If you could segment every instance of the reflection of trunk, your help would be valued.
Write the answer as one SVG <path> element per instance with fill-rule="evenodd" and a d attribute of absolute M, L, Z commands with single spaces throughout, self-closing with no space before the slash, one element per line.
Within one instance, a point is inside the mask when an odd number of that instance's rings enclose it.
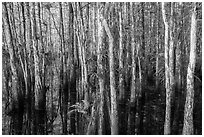
<path fill-rule="evenodd" d="M 7 36 L 8 50 L 9 50 L 10 62 L 12 74 L 12 95 L 11 93 L 12 98 L 12 102 L 10 107 L 11 121 L 11 134 L 22 134 L 23 115 L 23 104 L 22 104 L 23 99 L 21 94 L 18 89 L 18 80 L 20 80 L 17 76 L 17 71 L 15 62 L 15 58 L 14 47 L 12 39 L 13 39 L 12 34 L 10 23 L 7 6 L 7 3 L 3 3 L 4 11 L 4 20 L 6 24 L 5 27 L 6 32 L 5 36 Z"/>
<path fill-rule="evenodd" d="M 184 119 L 183 134 L 186 135 L 192 135 L 194 133 L 193 128 L 193 117 L 194 93 L 194 73 L 196 61 L 196 3 L 193 3 L 194 7 L 193 8 L 191 20 L 191 28 L 190 45 L 190 53 L 187 76 L 187 90 L 185 106 L 184 115 Z"/>

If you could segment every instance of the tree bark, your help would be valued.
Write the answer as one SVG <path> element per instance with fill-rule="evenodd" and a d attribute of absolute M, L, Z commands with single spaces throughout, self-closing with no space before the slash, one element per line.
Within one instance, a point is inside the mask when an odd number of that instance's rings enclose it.
<path fill-rule="evenodd" d="M 159 74 L 158 76 L 159 68 L 159 45 L 160 45 L 159 41 L 160 37 L 159 38 L 160 34 L 159 36 L 159 30 L 160 22 L 159 24 L 160 19 L 159 21 L 160 17 L 159 14 L 160 16 L 160 5 L 158 1 L 157 6 L 157 16 L 156 14 L 157 18 L 156 16 L 157 22 L 157 36 L 155 37 L 157 37 L 156 41 L 157 39 L 156 44 L 156 83 L 155 81 L 156 85 L 156 89 L 158 90 L 159 84 Z"/>
<path fill-rule="evenodd" d="M 103 27 L 104 27 L 109 39 L 109 62 L 110 78 L 110 85 L 111 101 L 111 135 L 117 135 L 118 133 L 118 119 L 117 102 L 117 98 L 116 89 L 115 78 L 114 61 L 113 47 L 114 47 L 113 41 L 114 41 L 113 37 L 106 21 L 101 14 L 100 18 L 102 21 L 102 23 Z"/>
<path fill-rule="evenodd" d="M 77 65 L 76 65 L 77 63 L 75 50 L 76 50 L 75 45 L 76 47 L 75 43 L 76 39 L 74 32 L 74 13 L 72 3 L 69 3 L 69 7 L 70 21 L 69 20 L 70 26 L 69 25 L 70 33 L 71 38 L 70 36 L 70 38 L 72 50 L 72 67 L 73 65 L 70 75 L 71 75 L 70 82 L 70 106 L 74 105 L 76 102 L 76 73 Z M 76 116 L 74 111 L 70 116 L 70 134 L 76 134 L 76 129 L 75 122 L 76 124 L 75 118 Z"/>
<path fill-rule="evenodd" d="M 175 82 L 174 77 L 174 65 L 175 67 L 174 58 L 175 58 L 174 55 L 174 43 L 173 34 L 174 30 L 172 29 L 174 29 L 173 18 L 174 7 L 174 3 L 172 1 L 171 6 L 170 15 L 169 28 L 170 26 L 169 30 L 170 28 L 169 37 L 169 74 L 170 88 L 169 86 L 170 90 L 170 101 L 171 99 L 170 104 L 171 109 L 170 112 L 170 119 L 171 123 L 170 124 L 170 128 L 172 128 L 173 117 L 172 113 L 173 114 L 174 110 L 175 106 L 174 108 L 173 103 L 175 99 L 174 96 L 175 98 L 174 87 L 175 86 L 174 82 L 175 84 L 174 80 Z M 170 132 L 171 134 L 171 131 Z"/>
<path fill-rule="evenodd" d="M 43 115 L 44 117 L 45 105 L 46 101 L 45 100 L 45 94 L 43 90 L 42 89 L 42 82 L 40 76 L 41 76 L 40 67 L 39 53 L 38 48 L 38 44 L 37 29 L 36 20 L 35 7 L 35 3 L 32 3 L 32 15 L 33 19 L 32 20 L 33 32 L 32 37 L 33 35 L 33 46 L 34 54 L 35 72 L 35 106 L 36 124 L 36 134 L 40 134 L 43 135 L 45 131 L 45 121 Z"/>
<path fill-rule="evenodd" d="M 162 5 L 162 10 L 163 18 L 165 29 L 165 75 L 166 83 L 165 81 L 166 95 L 166 107 L 165 118 L 164 129 L 164 133 L 165 135 L 169 135 L 170 133 L 170 124 L 171 122 L 170 121 L 171 107 L 170 103 L 171 105 L 170 88 L 169 67 L 169 58 L 168 54 L 169 50 L 168 39 L 168 32 L 169 26 L 167 20 L 165 9 L 165 6 L 163 2 Z"/>
<path fill-rule="evenodd" d="M 98 38 L 97 55 L 97 67 L 98 65 L 97 73 L 99 78 L 98 82 L 99 80 L 99 88 L 100 100 L 99 117 L 99 125 L 98 134 L 101 135 L 102 135 L 104 131 L 103 132 L 104 128 L 104 108 L 103 110 L 104 106 L 104 77 L 102 57 L 104 55 L 102 54 L 103 48 L 103 38 L 104 32 L 102 24 L 100 18 L 100 6 L 98 2 L 97 4 L 98 14 L 96 15 L 98 15 L 97 19 L 98 27 Z"/>
<path fill-rule="evenodd" d="M 60 1 L 59 5 L 60 15 L 60 24 L 61 32 L 60 30 L 61 34 L 61 55 L 62 61 L 61 59 L 62 63 L 61 65 L 62 73 L 61 71 L 62 75 L 61 76 L 62 80 L 61 78 L 62 84 L 61 82 L 62 86 L 62 118 L 63 124 L 62 122 L 63 133 L 65 136 L 68 132 L 67 131 L 67 122 L 68 118 L 67 116 L 68 100 L 68 81 L 70 80 L 68 80 L 66 64 L 65 51 L 65 42 L 64 25 L 63 12 L 62 8 L 62 4 Z"/>
<path fill-rule="evenodd" d="M 123 52 L 124 48 L 123 43 L 123 16 L 124 16 L 122 12 L 124 8 L 123 7 L 122 3 L 119 3 L 118 6 L 119 22 L 119 106 L 118 110 L 120 111 L 119 118 L 119 134 L 124 134 L 122 135 L 126 134 L 126 125 L 127 127 L 126 122 L 125 115 L 126 107 L 125 96 L 124 79 L 124 65 L 123 60 L 124 62 L 124 56 Z"/>
<path fill-rule="evenodd" d="M 193 8 L 191 20 L 191 26 L 190 43 L 190 52 L 188 68 L 187 73 L 187 90 L 185 106 L 184 115 L 184 119 L 183 134 L 186 135 L 192 135 L 194 132 L 193 121 L 193 117 L 194 93 L 194 73 L 196 61 L 196 5 L 197 4 L 193 3 Z"/>
<path fill-rule="evenodd" d="M 130 6 L 130 10 L 131 26 L 131 54 L 132 52 L 131 58 L 132 62 L 131 79 L 131 87 L 130 104 L 130 110 L 128 118 L 128 134 L 135 134 L 135 123 L 136 117 L 135 119 L 136 109 L 136 65 L 135 50 L 135 46 L 136 48 L 135 43 L 134 33 L 133 29 L 134 31 L 134 27 L 133 10 L 133 4 L 131 1 Z"/>

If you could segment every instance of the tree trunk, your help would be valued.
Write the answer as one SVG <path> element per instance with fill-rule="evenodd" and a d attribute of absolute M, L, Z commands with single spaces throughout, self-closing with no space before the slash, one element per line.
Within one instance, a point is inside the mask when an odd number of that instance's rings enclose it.
<path fill-rule="evenodd" d="M 119 134 L 124 134 L 122 135 L 126 134 L 126 124 L 125 113 L 126 109 L 125 96 L 124 79 L 124 65 L 123 61 L 124 57 L 123 50 L 124 50 L 123 43 L 123 22 L 122 15 L 123 17 L 122 13 L 123 9 L 122 3 L 120 3 L 118 4 L 119 20 L 119 108 L 118 108 L 120 112 L 119 117 Z"/>
<path fill-rule="evenodd" d="M 24 43 L 22 44 L 25 44 L 24 53 L 24 71 L 25 89 L 26 89 L 25 93 L 26 99 L 25 101 L 27 102 L 26 105 L 26 112 L 25 116 L 26 126 L 25 130 L 26 130 L 24 134 L 31 134 L 31 91 L 30 76 L 29 63 L 28 63 L 30 59 L 28 58 L 31 58 L 26 56 L 30 54 L 28 54 L 30 49 L 31 38 L 30 29 L 31 29 L 30 24 L 30 13 L 27 7 L 25 8 L 25 4 L 27 6 L 28 3 L 26 3 L 26 4 L 22 2 L 21 5 L 22 9 L 23 23 L 23 37 Z M 26 13 L 27 17 L 26 19 L 25 15 Z M 26 11 L 24 10 L 26 9 Z"/>
<path fill-rule="evenodd" d="M 187 90 L 185 106 L 184 115 L 184 119 L 183 134 L 186 135 L 192 135 L 194 133 L 193 120 L 193 114 L 194 96 L 194 73 L 196 61 L 196 5 L 197 4 L 193 3 L 193 8 L 191 20 L 191 26 L 190 43 L 190 53 L 187 76 Z"/>
<path fill-rule="evenodd" d="M 170 80 L 169 76 L 170 78 L 169 71 L 169 58 L 168 54 L 169 50 L 168 39 L 168 31 L 169 27 L 166 16 L 165 7 L 164 3 L 162 3 L 162 10 L 163 18 L 165 29 L 165 76 L 166 80 L 165 84 L 166 90 L 166 109 L 165 118 L 164 129 L 164 133 L 165 135 L 169 135 L 170 133 L 170 125 L 171 121 L 170 123 L 171 106 L 170 103 L 171 105 L 171 100 L 170 93 L 171 95 L 170 84 Z"/>
<path fill-rule="evenodd" d="M 175 107 L 174 108 L 173 103 L 175 100 L 174 96 L 175 97 L 174 89 L 175 83 L 174 85 L 175 81 L 174 83 L 175 79 L 174 81 L 174 65 L 175 67 L 174 58 L 175 58 L 174 55 L 174 45 L 173 34 L 174 30 L 172 29 L 174 28 L 173 24 L 174 26 L 173 22 L 173 18 L 174 14 L 173 16 L 174 8 L 174 4 L 172 1 L 171 6 L 170 19 L 169 28 L 170 26 L 169 39 L 170 37 L 169 44 L 169 74 L 170 88 L 169 86 L 170 90 L 170 101 L 171 99 L 170 104 L 171 109 L 170 112 L 170 122 L 171 120 L 170 128 L 172 128 L 173 118 L 174 109 Z M 171 134 L 171 131 L 170 132 Z"/>
<path fill-rule="evenodd" d="M 158 77 L 159 69 L 159 44 L 160 46 L 159 39 L 160 39 L 159 35 L 160 37 L 159 32 L 160 22 L 159 24 L 160 20 L 159 21 L 160 17 L 160 5 L 158 1 L 157 6 L 157 16 L 156 14 L 157 18 L 156 16 L 157 22 L 157 34 L 156 39 L 157 37 L 156 41 L 157 39 L 156 44 L 156 83 L 155 81 L 156 85 L 156 90 L 158 90 L 159 84 L 159 75 Z"/>
<path fill-rule="evenodd" d="M 104 108 L 103 110 L 104 106 L 104 76 L 102 59 L 103 53 L 102 55 L 103 47 L 103 38 L 104 32 L 100 18 L 100 10 L 99 12 L 100 7 L 99 3 L 97 3 L 98 13 L 97 21 L 98 25 L 98 39 L 97 56 L 97 67 L 98 65 L 97 73 L 99 77 L 99 90 L 100 100 L 99 117 L 99 126 L 98 133 L 99 135 L 103 135 L 104 125 Z"/>
<path fill-rule="evenodd" d="M 132 55 L 131 56 L 132 63 L 131 78 L 132 76 L 131 83 L 131 87 L 130 104 L 130 110 L 128 118 L 128 134 L 135 134 L 135 123 L 136 117 L 135 119 L 136 109 L 136 66 L 135 49 L 136 46 L 135 45 L 134 30 L 133 32 L 134 28 L 133 11 L 133 4 L 131 1 L 130 6 L 130 11 L 131 25 L 132 23 L 131 28 L 131 51 Z"/>
<path fill-rule="evenodd" d="M 173 103 L 174 107 L 174 112 L 172 109 L 173 114 L 171 115 L 173 116 L 172 119 L 173 123 L 172 121 L 172 134 L 179 134 L 179 124 L 181 120 L 181 115 L 179 111 L 180 111 L 181 107 L 181 101 L 180 101 L 182 98 L 181 93 L 182 95 L 181 81 L 182 83 L 181 78 L 181 65 L 182 67 L 181 63 L 182 59 L 181 61 L 181 40 L 177 39 L 177 41 L 174 41 L 178 44 L 175 47 L 175 60 L 174 58 L 175 68 L 174 72 L 175 78 L 175 89 L 174 93 L 175 92 Z M 178 18 L 176 18 L 174 19 L 175 23 L 175 26 L 182 27 L 181 24 L 182 23 L 177 23 L 177 20 L 180 19 L 182 20 L 182 16 Z M 177 27 L 176 29 L 175 27 L 175 31 L 178 31 Z M 177 2 L 177 8 L 179 4 Z M 178 10 L 175 12 L 179 12 Z"/>
<path fill-rule="evenodd" d="M 104 27 L 109 39 L 109 62 L 110 78 L 110 85 L 111 101 L 111 135 L 117 135 L 118 133 L 118 119 L 117 102 L 117 98 L 116 89 L 115 78 L 114 61 L 113 46 L 114 48 L 113 42 L 114 40 L 110 30 L 106 21 L 101 14 L 100 18 L 102 21 L 102 23 L 103 27 Z"/>
<path fill-rule="evenodd" d="M 75 43 L 76 39 L 74 32 L 74 14 L 73 7 L 71 3 L 69 3 L 69 7 L 70 21 L 69 20 L 70 24 L 69 28 L 70 30 L 70 36 L 71 36 L 70 38 L 72 50 L 72 69 L 70 75 L 71 75 L 70 82 L 70 106 L 74 105 L 76 102 L 76 75 L 77 63 L 75 50 L 76 50 L 75 45 L 76 47 Z M 75 112 L 73 112 L 70 116 L 70 134 L 76 134 L 76 129 L 75 122 L 76 124 L 75 117 Z"/>
<path fill-rule="evenodd" d="M 36 20 L 35 7 L 35 3 L 32 3 L 32 14 L 33 18 L 32 20 L 33 32 L 32 37 L 33 35 L 33 46 L 34 54 L 35 72 L 35 106 L 36 124 L 36 134 L 40 134 L 42 135 L 44 134 L 45 126 L 45 120 L 43 116 L 44 116 L 45 106 L 46 101 L 45 100 L 45 94 L 43 90 L 42 83 L 40 76 L 41 76 L 40 69 L 40 64 L 39 55 L 38 46 L 37 29 Z"/>
<path fill-rule="evenodd" d="M 61 91 L 62 97 L 61 95 L 62 99 L 62 107 L 61 105 L 62 109 L 62 126 L 63 134 L 66 135 L 67 133 L 67 122 L 68 118 L 67 116 L 68 100 L 68 84 L 69 80 L 67 74 L 66 62 L 65 55 L 65 41 L 64 26 L 63 15 L 62 4 L 60 1 L 59 5 L 60 15 L 60 24 L 61 32 L 60 30 L 61 34 L 60 32 L 61 38 L 61 55 L 62 61 L 61 59 L 62 64 L 61 69 L 62 73 L 61 78 L 62 83 L 61 83 L 62 88 L 61 86 L 62 93 Z"/>

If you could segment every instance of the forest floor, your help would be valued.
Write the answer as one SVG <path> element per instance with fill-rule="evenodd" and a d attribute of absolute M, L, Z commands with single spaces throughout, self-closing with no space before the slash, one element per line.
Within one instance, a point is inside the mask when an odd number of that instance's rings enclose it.
<path fill-rule="evenodd" d="M 156 91 L 154 87 L 149 87 L 147 91 L 146 89 L 146 96 L 144 110 L 144 134 L 147 135 L 163 135 L 164 130 L 165 110 L 166 105 L 165 104 L 165 90 L 160 91 Z M 194 134 L 202 134 L 202 93 L 200 93 L 200 91 L 196 89 L 195 92 L 195 98 L 197 98 L 194 103 L 194 125 L 195 129 Z M 176 134 L 182 134 L 183 122 L 183 118 L 184 108 L 185 98 L 183 97 L 179 99 L 177 98 L 178 103 L 179 101 L 181 107 L 179 107 L 178 112 L 175 113 L 178 114 L 179 114 L 177 126 L 176 128 L 178 128 L 176 132 Z M 171 134 L 175 134 L 174 132 Z"/>

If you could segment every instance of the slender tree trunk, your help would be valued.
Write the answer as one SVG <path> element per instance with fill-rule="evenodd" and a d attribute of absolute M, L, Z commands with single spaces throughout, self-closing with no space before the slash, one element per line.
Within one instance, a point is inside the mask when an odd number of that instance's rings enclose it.
<path fill-rule="evenodd" d="M 46 76 L 45 58 L 45 45 L 47 44 L 43 43 L 42 26 L 43 15 L 41 18 L 41 5 L 39 1 L 37 4 L 38 9 L 38 13 L 39 29 L 39 42 L 40 40 L 39 45 L 39 51 L 41 48 L 41 51 L 39 55 L 42 59 L 41 75 L 40 78 L 41 76 L 42 92 L 42 104 L 40 112 L 41 118 L 41 123 L 43 123 L 44 129 L 43 134 L 46 134 L 46 125 L 47 127 L 46 122 L 47 124 L 46 117 L 46 91 L 48 90 L 45 84 Z"/>
<path fill-rule="evenodd" d="M 68 117 L 67 116 L 68 100 L 68 81 L 69 81 L 66 73 L 68 72 L 66 72 L 67 68 L 66 70 L 65 48 L 65 41 L 64 26 L 63 15 L 62 4 L 60 1 L 59 5 L 60 11 L 60 24 L 61 32 L 60 30 L 61 34 L 61 53 L 62 61 L 61 68 L 62 66 L 61 70 L 62 68 L 61 72 L 62 70 L 61 74 L 62 73 L 61 77 L 62 83 L 62 94 L 61 92 L 62 96 L 62 119 L 63 123 L 62 124 L 63 130 L 63 134 L 67 135 L 67 121 Z"/>
<path fill-rule="evenodd" d="M 171 115 L 175 112 L 174 111 L 173 109 L 175 108 L 173 105 L 174 99 L 175 101 L 174 95 L 175 97 L 174 88 L 175 83 L 174 80 L 175 82 L 174 77 L 174 65 L 175 67 L 174 58 L 175 58 L 174 55 L 174 46 L 173 33 L 174 29 L 173 31 L 174 27 L 173 20 L 174 4 L 172 1 L 171 6 L 171 8 L 169 25 L 170 29 L 169 27 L 170 30 L 169 35 L 169 74 L 170 88 L 169 86 L 170 90 L 170 101 L 171 99 L 170 104 L 171 109 L 170 112 L 170 119 L 171 123 L 170 124 L 170 128 L 172 128 L 173 119 L 173 115 Z M 171 134 L 171 131 L 170 132 Z"/>
<path fill-rule="evenodd" d="M 111 135 L 117 135 L 118 133 L 118 119 L 117 102 L 117 97 L 116 90 L 115 77 L 114 62 L 113 45 L 114 47 L 113 42 L 114 40 L 110 30 L 106 21 L 101 14 L 100 18 L 102 21 L 102 23 L 103 27 L 104 27 L 109 39 L 109 61 L 110 77 L 110 85 L 111 101 Z"/>
<path fill-rule="evenodd" d="M 104 131 L 103 132 L 104 128 L 104 108 L 103 110 L 104 106 L 104 76 L 102 59 L 103 53 L 102 55 L 103 45 L 103 38 L 104 32 L 100 18 L 100 6 L 98 2 L 97 4 L 98 12 L 97 16 L 98 15 L 97 19 L 98 27 L 98 39 L 97 56 L 97 67 L 98 65 L 97 73 L 99 77 L 99 85 L 100 101 L 99 118 L 99 125 L 98 134 L 101 135 L 102 135 Z"/>
<path fill-rule="evenodd" d="M 30 121 L 30 125 L 28 121 L 28 126 L 30 126 L 31 133 L 28 132 L 28 134 L 33 134 L 34 132 L 33 128 L 34 126 L 34 102 L 35 104 L 34 99 L 34 83 L 35 83 L 33 79 L 34 78 L 33 74 L 34 72 L 31 66 L 33 62 L 33 59 L 31 50 L 33 50 L 32 45 L 32 34 L 31 21 L 30 8 L 30 4 L 27 2 L 25 3 L 26 7 L 26 48 L 28 52 L 28 69 L 29 67 L 28 72 L 28 82 L 29 86 L 27 87 L 29 87 L 28 91 L 29 93 L 27 95 L 27 100 L 31 100 L 27 103 L 27 107 L 26 112 L 28 114 L 28 118 Z M 28 129 L 29 131 L 29 128 Z"/>
<path fill-rule="evenodd" d="M 181 42 L 178 38 L 177 45 L 175 47 L 175 56 L 176 58 L 174 59 L 175 67 L 174 73 L 175 77 L 175 92 L 174 90 L 175 97 L 174 97 L 175 99 L 173 100 L 175 109 L 174 108 L 174 112 L 172 109 L 173 114 L 172 125 L 172 134 L 178 134 L 179 132 L 179 124 L 181 120 L 181 115 L 179 111 L 181 110 L 181 100 L 180 102 L 182 95 L 181 97 L 182 92 L 181 83 Z M 179 19 L 183 19 L 180 17 L 174 19 L 175 23 L 175 26 L 181 27 L 181 23 L 177 23 L 177 20 Z M 175 31 L 178 31 L 178 28 L 175 27 Z M 177 9 L 179 4 L 177 2 Z M 179 12 L 178 10 L 175 12 Z"/>
<path fill-rule="evenodd" d="M 170 91 L 171 93 L 170 89 L 169 68 L 169 64 L 168 60 L 169 60 L 168 54 L 169 50 L 168 39 L 168 31 L 169 27 L 166 16 L 165 7 L 164 3 L 162 3 L 162 10 L 163 18 L 165 29 L 165 76 L 166 80 L 165 84 L 166 90 L 166 109 L 165 118 L 164 129 L 164 133 L 165 135 L 169 135 L 170 133 L 170 118 L 171 110 L 171 106 L 170 103 L 171 105 Z"/>
<path fill-rule="evenodd" d="M 190 43 L 190 53 L 187 76 L 187 90 L 185 106 L 184 115 L 184 119 L 183 134 L 186 135 L 192 135 L 194 132 L 193 121 L 193 117 L 194 93 L 194 73 L 196 61 L 196 5 L 197 4 L 193 3 L 193 8 L 191 20 L 191 26 Z"/>
<path fill-rule="evenodd" d="M 41 76 L 40 69 L 40 64 L 39 55 L 38 46 L 37 29 L 36 20 L 35 7 L 35 3 L 32 3 L 32 15 L 33 19 L 32 20 L 33 32 L 32 37 L 33 35 L 33 46 L 34 54 L 35 72 L 35 111 L 36 121 L 36 125 L 35 125 L 37 130 L 36 133 L 37 134 L 43 135 L 44 133 L 45 127 L 44 123 L 45 121 L 43 115 L 44 117 L 44 112 L 45 108 L 44 108 L 46 101 L 45 103 L 44 97 L 45 99 L 45 94 L 43 90 L 42 89 L 42 82 L 40 76 Z"/>
<path fill-rule="evenodd" d="M 25 86 L 26 92 L 25 90 L 26 106 L 26 112 L 25 116 L 26 126 L 25 130 L 26 130 L 24 134 L 31 134 L 31 91 L 30 76 L 29 65 L 28 61 L 30 57 L 27 57 L 28 53 L 28 51 L 30 48 L 30 42 L 31 44 L 30 35 L 30 14 L 28 10 L 25 11 L 25 6 L 26 4 L 22 2 L 21 4 L 23 20 L 23 39 L 24 41 L 23 45 L 25 46 L 24 51 L 24 74 Z M 27 14 L 27 18 L 26 20 L 25 14 Z"/>
<path fill-rule="evenodd" d="M 121 30 L 123 30 L 122 26 L 123 28 L 122 21 L 123 21 L 122 18 L 122 9 L 123 9 L 121 4 L 120 2 L 118 7 L 119 13 L 119 68 L 120 72 L 119 77 L 119 100 L 123 100 L 125 98 L 124 83 L 124 77 L 123 68 L 124 70 L 123 65 L 123 31 Z"/>
<path fill-rule="evenodd" d="M 72 3 L 69 3 L 69 9 L 70 19 L 69 24 L 70 22 L 69 30 L 70 28 L 70 36 L 71 36 L 70 38 L 72 50 L 72 66 L 73 66 L 72 70 L 70 74 L 71 75 L 70 82 L 70 106 L 74 105 L 76 102 L 76 73 L 77 65 L 76 67 L 77 62 L 76 58 L 75 60 L 76 56 L 75 49 L 76 51 L 75 45 L 75 41 L 74 26 L 75 28 L 74 23 L 74 13 Z M 75 112 L 73 112 L 70 116 L 70 134 L 76 134 L 75 117 Z"/>
<path fill-rule="evenodd" d="M 122 12 L 123 8 L 122 3 L 120 3 L 118 4 L 119 20 L 119 112 L 120 110 L 119 119 L 119 134 L 127 134 L 125 133 L 126 129 L 126 122 L 125 115 L 126 107 L 125 100 L 125 96 L 124 79 L 124 68 L 123 57 L 124 59 L 123 54 L 124 56 L 123 51 L 124 47 L 123 46 L 123 25 Z"/>
<path fill-rule="evenodd" d="M 130 104 L 130 110 L 128 118 L 128 134 L 135 134 L 135 122 L 136 106 L 136 62 L 135 53 L 135 49 L 136 45 L 135 47 L 134 30 L 133 32 L 134 28 L 133 11 L 133 4 L 131 1 L 130 6 L 130 11 L 131 25 L 132 23 L 131 28 L 131 50 L 132 56 L 131 54 L 132 63 L 131 78 L 132 76 L 131 83 L 131 87 Z"/>
<path fill-rule="evenodd" d="M 157 37 L 156 41 L 157 39 L 156 44 L 156 88 L 158 91 L 159 83 L 159 75 L 158 77 L 159 69 L 159 45 L 160 45 L 159 41 L 160 37 L 159 38 L 160 34 L 159 36 L 159 30 L 160 22 L 159 24 L 160 19 L 159 21 L 160 17 L 160 5 L 158 1 L 157 6 L 157 16 L 156 14 L 157 18 L 156 17 L 157 21 L 157 36 L 155 37 Z"/>

